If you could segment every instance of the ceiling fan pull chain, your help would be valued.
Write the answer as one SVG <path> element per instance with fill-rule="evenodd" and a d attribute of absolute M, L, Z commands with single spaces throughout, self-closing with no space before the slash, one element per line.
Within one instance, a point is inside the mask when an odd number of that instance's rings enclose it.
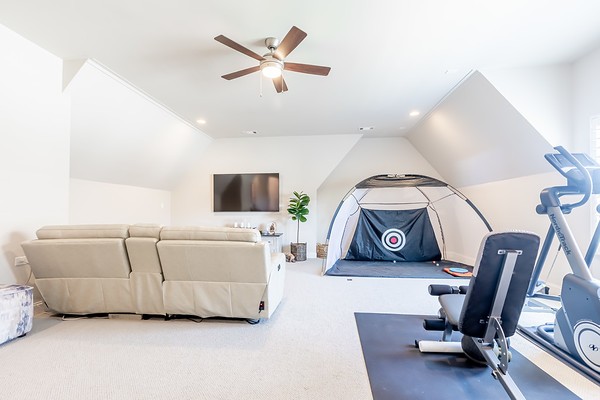
<path fill-rule="evenodd" d="M 259 74 L 259 82 L 260 82 L 259 86 L 260 88 L 259 93 L 259 97 L 263 98 L 263 89 L 262 91 L 263 85 L 262 74 Z"/>

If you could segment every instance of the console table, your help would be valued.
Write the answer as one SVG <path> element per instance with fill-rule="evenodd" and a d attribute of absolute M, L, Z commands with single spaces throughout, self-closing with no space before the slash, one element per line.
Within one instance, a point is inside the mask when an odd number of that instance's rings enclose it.
<path fill-rule="evenodd" d="M 284 234 L 282 233 L 277 233 L 269 234 L 261 233 L 262 240 L 266 241 L 270 243 L 270 248 L 272 253 L 278 253 L 282 252 L 280 240 L 279 238 Z"/>

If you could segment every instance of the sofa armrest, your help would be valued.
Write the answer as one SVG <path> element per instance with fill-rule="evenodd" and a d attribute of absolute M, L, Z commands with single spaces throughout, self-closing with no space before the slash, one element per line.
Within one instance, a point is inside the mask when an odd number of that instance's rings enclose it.
<path fill-rule="evenodd" d="M 271 253 L 271 262 L 269 272 L 269 282 L 273 273 L 282 270 L 280 269 L 285 269 L 285 265 L 286 261 L 284 253 Z"/>
<path fill-rule="evenodd" d="M 260 318 L 269 318 L 277 308 L 283 298 L 285 281 L 286 264 L 285 255 L 282 253 L 271 253 L 271 263 L 269 273 L 267 288 L 263 297 L 265 307 L 260 316 Z"/>

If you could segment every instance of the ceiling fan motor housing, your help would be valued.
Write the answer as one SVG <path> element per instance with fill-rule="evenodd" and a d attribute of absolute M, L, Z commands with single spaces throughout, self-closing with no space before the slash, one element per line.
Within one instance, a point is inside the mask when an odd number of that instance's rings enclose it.
<path fill-rule="evenodd" d="M 272 51 L 276 50 L 280 43 L 280 42 L 277 38 L 273 37 L 269 37 L 265 39 L 265 44 L 267 48 L 271 51 Z"/>

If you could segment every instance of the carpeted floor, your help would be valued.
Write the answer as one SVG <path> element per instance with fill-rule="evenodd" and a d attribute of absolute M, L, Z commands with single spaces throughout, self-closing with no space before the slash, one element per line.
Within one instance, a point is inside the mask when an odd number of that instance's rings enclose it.
<path fill-rule="evenodd" d="M 491 369 L 479 366 L 469 361 L 462 355 L 422 353 L 415 347 L 415 339 L 439 340 L 442 332 L 427 332 L 422 327 L 423 316 L 415 315 L 381 314 L 357 313 L 356 319 L 374 400 L 382 400 L 451 398 L 468 399 L 497 399 L 508 398 L 506 393 L 499 382 L 495 381 L 491 375 Z M 513 357 L 509 367 L 509 372 L 519 388 L 527 399 L 566 400 L 579 398 L 550 376 L 513 349 Z"/>
<path fill-rule="evenodd" d="M 444 267 L 455 267 L 464 268 L 473 271 L 472 267 L 457 262 L 444 260 L 436 262 L 401 262 L 379 261 L 351 261 L 340 259 L 326 272 L 327 275 L 332 276 L 365 277 L 394 278 L 416 278 L 439 279 L 455 279 L 455 277 L 443 271 Z"/>
<path fill-rule="evenodd" d="M 116 400 L 127 399 L 186 400 L 218 399 L 279 400 L 367 400 L 373 398 L 355 319 L 355 312 L 398 314 L 434 314 L 439 307 L 437 299 L 427 294 L 428 279 L 398 279 L 321 277 L 321 260 L 312 259 L 307 261 L 288 264 L 284 299 L 272 318 L 257 325 L 231 321 L 152 320 L 86 319 L 67 321 L 35 318 L 33 331 L 25 337 L 0 345 L 0 399 L 21 400 Z M 597 387 L 528 342 L 514 344 L 519 351 L 586 400 L 599 399 Z M 435 282 L 457 284 L 462 282 L 448 279 Z"/>

